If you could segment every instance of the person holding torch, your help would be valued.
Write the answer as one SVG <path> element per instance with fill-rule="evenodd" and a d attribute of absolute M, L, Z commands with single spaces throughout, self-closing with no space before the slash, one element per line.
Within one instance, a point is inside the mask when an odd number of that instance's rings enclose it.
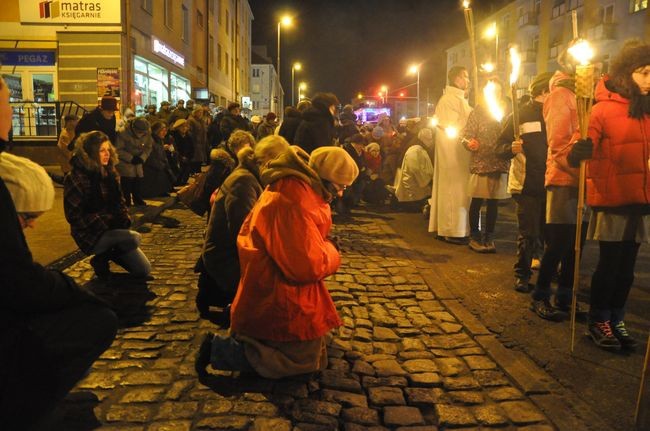
<path fill-rule="evenodd" d="M 588 238 L 599 241 L 599 259 L 591 281 L 589 320 L 589 334 L 596 345 L 604 349 L 613 350 L 633 348 L 638 344 L 628 331 L 624 322 L 626 301 L 634 279 L 634 269 L 640 243 L 650 241 L 650 159 L 648 153 L 650 146 L 650 44 L 637 40 L 627 41 L 619 54 L 611 63 L 609 76 L 605 76 L 598 82 L 595 92 L 596 103 L 589 120 L 588 137 L 575 142 L 568 156 L 568 162 L 573 166 L 579 166 L 582 160 L 587 160 L 587 202 L 593 211 L 587 234 Z"/>

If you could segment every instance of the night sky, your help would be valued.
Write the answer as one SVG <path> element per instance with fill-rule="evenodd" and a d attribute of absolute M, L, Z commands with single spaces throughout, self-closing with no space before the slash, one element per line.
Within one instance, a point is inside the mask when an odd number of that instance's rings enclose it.
<path fill-rule="evenodd" d="M 388 85 L 391 96 L 397 95 L 398 88 L 415 83 L 415 77 L 406 74 L 410 64 L 421 63 L 420 88 L 422 100 L 426 100 L 428 88 L 430 101 L 438 100 L 445 85 L 446 61 L 445 49 L 467 37 L 460 0 L 249 0 L 254 16 L 252 27 L 253 45 L 266 45 L 270 56 L 275 64 L 277 45 L 277 23 L 283 12 L 294 16 L 293 28 L 281 28 L 281 52 L 282 82 L 286 94 L 285 103 L 291 103 L 291 64 L 299 60 L 303 66 L 303 72 L 296 72 L 296 83 L 303 80 L 309 84 L 309 96 L 318 91 L 330 91 L 336 94 L 343 103 L 347 103 L 359 92 L 376 94 L 382 84 Z M 473 5 L 476 21 L 503 0 L 474 0 Z M 415 84 L 403 90 L 409 96 L 415 96 Z"/>

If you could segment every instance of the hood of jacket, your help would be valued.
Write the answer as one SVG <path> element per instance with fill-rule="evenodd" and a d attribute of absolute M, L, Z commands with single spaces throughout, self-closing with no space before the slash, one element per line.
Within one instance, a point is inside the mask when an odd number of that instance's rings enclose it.
<path fill-rule="evenodd" d="M 290 176 L 297 177 L 308 184 L 328 203 L 333 197 L 325 188 L 318 174 L 308 165 L 309 161 L 309 155 L 299 147 L 293 146 L 268 163 L 267 167 L 261 172 L 260 177 L 261 181 L 264 186 L 268 185 L 282 178 Z"/>
<path fill-rule="evenodd" d="M 76 167 L 88 172 L 101 173 L 101 166 L 99 162 L 91 158 L 83 146 L 83 140 L 77 138 L 73 152 L 73 156 L 70 162 L 72 166 Z M 115 149 L 111 144 L 110 149 L 110 159 L 107 171 L 113 171 L 118 162 L 118 156 Z"/>
<path fill-rule="evenodd" d="M 630 101 L 615 91 L 612 87 L 610 83 L 609 76 L 605 75 L 602 79 L 599 80 L 596 86 L 595 93 L 595 98 L 597 102 L 607 101 L 611 101 L 624 104 L 629 105 Z"/>
<path fill-rule="evenodd" d="M 549 88 L 552 92 L 556 87 L 562 87 L 567 88 L 574 92 L 575 92 L 575 78 L 571 75 L 567 74 L 567 73 L 560 70 L 557 70 L 554 74 L 549 81 Z"/>

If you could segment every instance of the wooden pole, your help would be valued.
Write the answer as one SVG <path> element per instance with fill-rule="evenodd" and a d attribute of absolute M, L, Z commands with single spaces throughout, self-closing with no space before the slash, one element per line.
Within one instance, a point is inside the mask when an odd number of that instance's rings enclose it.
<path fill-rule="evenodd" d="M 638 430 L 643 424 L 639 423 L 640 417 L 641 406 L 643 398 L 644 387 L 647 374 L 648 366 L 650 359 L 650 333 L 648 339 L 645 357 L 644 364 L 641 376 L 641 381 L 637 401 L 635 412 L 635 423 Z"/>
<path fill-rule="evenodd" d="M 474 96 L 472 101 L 475 106 L 478 101 L 478 94 L 479 90 L 478 81 L 478 71 L 476 51 L 475 32 L 472 8 L 470 7 L 465 7 L 463 11 L 464 11 L 465 21 L 469 38 L 471 56 L 472 58 L 472 78 L 473 94 Z"/>

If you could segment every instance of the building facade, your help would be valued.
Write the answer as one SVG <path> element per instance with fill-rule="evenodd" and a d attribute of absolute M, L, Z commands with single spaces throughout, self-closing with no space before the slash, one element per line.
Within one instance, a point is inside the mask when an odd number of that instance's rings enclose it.
<path fill-rule="evenodd" d="M 593 61 L 602 63 L 603 71 L 607 72 L 610 61 L 620 49 L 627 39 L 634 38 L 650 41 L 650 11 L 647 0 L 517 0 L 508 4 L 491 15 L 477 21 L 476 30 L 477 64 L 496 63 L 496 74 L 505 82 L 508 65 L 508 48 L 514 44 L 518 46 L 522 59 L 522 67 L 518 85 L 518 96 L 524 94 L 533 77 L 540 72 L 558 70 L 557 58 L 573 38 L 572 11 L 577 11 L 579 36 L 588 39 L 594 48 L 596 56 Z M 456 65 L 464 66 L 470 69 L 472 65 L 469 41 L 465 40 L 447 50 L 447 70 Z M 479 74 L 485 76 L 495 74 L 486 71 L 479 66 Z M 496 32 L 487 32 L 496 25 Z"/>
<path fill-rule="evenodd" d="M 35 135 L 52 135 L 55 128 L 38 126 L 39 121 L 49 123 L 61 120 L 45 113 L 55 110 L 47 104 L 63 101 L 71 101 L 86 109 L 93 109 L 103 95 L 116 96 L 123 107 L 130 106 L 138 113 L 144 112 L 145 105 L 191 98 L 206 103 L 225 105 L 230 101 L 241 101 L 249 92 L 252 12 L 247 0 L 81 0 L 69 1 L 5 0 L 0 11 L 0 72 L 9 85 L 14 106 L 14 137 L 18 139 Z M 27 115 L 20 102 L 25 102 L 31 113 Z M 34 122 L 36 127 L 26 127 L 26 114 L 30 124 Z"/>
<path fill-rule="evenodd" d="M 274 112 L 280 119 L 283 115 L 284 107 L 283 102 L 284 96 L 284 92 L 279 83 L 277 72 L 273 64 L 271 59 L 267 56 L 266 47 L 260 46 L 253 47 L 250 83 L 251 105 L 251 115 L 265 116 L 269 112 Z"/>

